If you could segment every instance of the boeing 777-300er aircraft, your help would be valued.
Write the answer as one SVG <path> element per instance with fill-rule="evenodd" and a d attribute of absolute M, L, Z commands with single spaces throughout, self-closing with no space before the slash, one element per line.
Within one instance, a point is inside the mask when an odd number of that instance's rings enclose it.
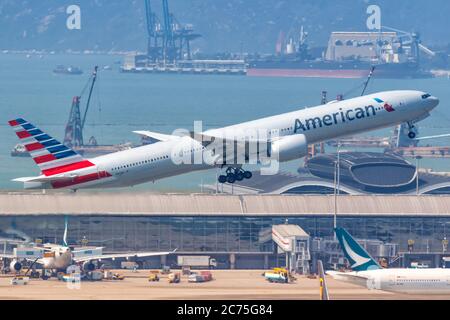
<path fill-rule="evenodd" d="M 421 294 L 425 293 L 432 294 L 450 294 L 450 269 L 439 268 L 421 269 L 414 269 L 396 268 L 382 269 L 379 265 L 360 244 L 356 242 L 350 234 L 344 228 L 335 228 L 336 235 L 344 253 L 351 266 L 352 272 L 327 271 L 326 273 L 330 275 L 337 280 L 346 281 L 365 286 L 369 289 L 376 289 L 385 291 L 415 294 Z"/>
<path fill-rule="evenodd" d="M 438 99 L 423 91 L 386 91 L 341 101 L 333 101 L 326 104 L 221 128 L 208 130 L 192 135 L 169 135 L 145 131 L 135 131 L 158 141 L 152 144 L 88 159 L 62 144 L 27 121 L 21 118 L 8 121 L 21 141 L 42 172 L 39 176 L 18 178 L 13 180 L 25 183 L 23 187 L 31 189 L 65 188 L 74 190 L 86 188 L 126 187 L 198 170 L 203 170 L 215 167 L 227 167 L 227 175 L 220 175 L 218 181 L 231 183 L 251 178 L 251 172 L 242 170 L 242 163 L 237 163 L 236 159 L 240 158 L 248 159 L 255 154 L 261 156 L 262 148 L 252 149 L 247 145 L 257 143 L 266 147 L 267 156 L 275 156 L 281 162 L 301 158 L 307 154 L 309 144 L 313 144 L 340 137 L 406 123 L 410 130 L 408 137 L 415 140 L 414 123 L 429 116 L 430 111 L 438 105 Z M 226 151 L 228 146 L 245 145 L 241 154 Z M 206 159 L 209 161 L 192 162 L 175 160 L 179 158 Z M 224 147 L 214 144 L 220 140 Z M 266 132 L 262 139 L 259 132 Z"/>

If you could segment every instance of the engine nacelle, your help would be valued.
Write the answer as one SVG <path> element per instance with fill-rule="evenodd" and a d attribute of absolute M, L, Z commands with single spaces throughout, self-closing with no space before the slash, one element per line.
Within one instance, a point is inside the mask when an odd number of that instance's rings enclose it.
<path fill-rule="evenodd" d="M 85 262 L 84 261 L 82 268 L 83 266 L 83 271 L 94 271 L 96 269 L 95 264 L 89 261 Z"/>
<path fill-rule="evenodd" d="M 12 260 L 10 264 L 10 270 L 15 272 L 19 272 L 22 268 L 22 264 L 20 262 L 16 260 Z"/>
<path fill-rule="evenodd" d="M 278 140 L 274 141 L 271 146 L 271 157 L 277 157 L 280 162 L 284 161 L 288 161 L 301 158 L 307 155 L 308 151 L 308 144 L 305 135 L 301 134 L 294 135 L 283 137 Z"/>

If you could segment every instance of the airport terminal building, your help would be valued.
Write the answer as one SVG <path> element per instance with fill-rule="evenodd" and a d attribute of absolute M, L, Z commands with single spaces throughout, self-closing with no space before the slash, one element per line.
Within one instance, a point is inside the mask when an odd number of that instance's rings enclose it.
<path fill-rule="evenodd" d="M 0 198 L 0 238 L 12 238 L 55 243 L 62 243 L 65 216 L 69 216 L 68 244 L 85 244 L 105 247 L 104 252 L 147 251 L 165 251 L 177 249 L 176 253 L 165 257 L 153 257 L 144 262 L 147 267 L 155 268 L 164 265 L 176 266 L 176 256 L 186 254 L 208 255 L 216 259 L 219 268 L 260 269 L 280 265 L 284 255 L 280 254 L 272 235 L 273 226 L 285 224 L 298 225 L 310 236 L 313 250 L 318 250 L 326 245 L 326 241 L 333 238 L 333 221 L 335 204 L 333 195 L 225 195 L 130 193 L 1 193 Z M 431 195 L 412 196 L 408 195 L 339 195 L 337 199 L 337 225 L 347 228 L 356 238 L 374 240 L 395 246 L 395 253 L 378 254 L 388 256 L 393 260 L 403 252 L 420 255 L 435 253 L 450 256 L 444 243 L 450 231 L 450 197 Z"/>

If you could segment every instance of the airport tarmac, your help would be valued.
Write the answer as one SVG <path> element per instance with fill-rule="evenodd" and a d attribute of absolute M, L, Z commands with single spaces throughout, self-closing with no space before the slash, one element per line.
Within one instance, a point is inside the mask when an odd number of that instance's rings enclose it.
<path fill-rule="evenodd" d="M 95 282 L 82 282 L 79 289 L 69 289 L 66 283 L 53 279 L 47 280 L 33 279 L 26 285 L 11 286 L 10 282 L 11 276 L 1 275 L 0 280 L 0 299 L 32 299 L 55 300 L 73 299 L 92 300 L 114 299 L 155 300 L 161 299 L 172 300 L 224 300 L 255 299 L 260 300 L 319 299 L 319 288 L 318 279 L 311 279 L 301 276 L 297 276 L 297 282 L 286 284 L 269 283 L 262 276 L 263 270 L 219 270 L 213 271 L 214 281 L 202 283 L 188 283 L 186 275 L 182 277 L 180 284 L 169 284 L 166 275 L 162 275 L 159 282 L 148 282 L 149 270 L 139 270 L 135 273 L 127 270 L 116 270 L 124 275 L 125 279 L 120 281 L 106 280 Z M 436 295 L 430 296 L 397 294 L 386 292 L 370 290 L 351 284 L 334 280 L 328 277 L 327 282 L 331 299 L 367 299 L 371 300 L 414 299 L 450 299 L 450 295 Z"/>

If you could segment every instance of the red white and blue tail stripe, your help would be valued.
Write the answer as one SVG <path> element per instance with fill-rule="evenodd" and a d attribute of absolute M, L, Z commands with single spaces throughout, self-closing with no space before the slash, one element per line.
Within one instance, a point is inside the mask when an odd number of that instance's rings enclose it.
<path fill-rule="evenodd" d="M 45 176 L 51 176 L 80 169 L 94 166 L 94 164 L 87 160 L 70 148 L 64 145 L 27 121 L 21 118 L 8 121 L 11 127 L 12 126 L 20 140 L 35 162 L 39 167 Z"/>

